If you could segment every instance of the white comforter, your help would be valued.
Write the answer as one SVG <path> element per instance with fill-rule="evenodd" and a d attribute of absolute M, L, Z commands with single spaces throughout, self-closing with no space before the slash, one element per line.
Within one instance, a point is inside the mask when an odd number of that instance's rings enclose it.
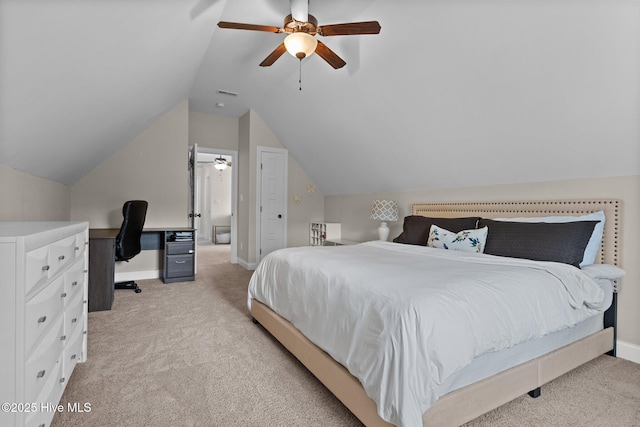
<path fill-rule="evenodd" d="M 351 246 L 290 248 L 271 253 L 262 260 L 251 279 L 249 287 L 249 305 L 252 298 L 264 303 L 290 322 L 308 338 L 344 366 L 359 379 L 368 395 L 377 403 L 378 413 L 384 420 L 400 426 L 422 426 L 421 416 L 437 398 L 438 385 L 482 353 L 503 349 L 572 325 L 603 310 L 604 292 L 595 282 L 573 266 L 549 262 L 539 262 L 376 241 Z"/>

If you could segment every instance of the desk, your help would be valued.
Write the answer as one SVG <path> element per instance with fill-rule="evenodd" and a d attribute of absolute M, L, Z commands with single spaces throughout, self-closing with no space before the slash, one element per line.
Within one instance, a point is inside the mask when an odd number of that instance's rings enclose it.
<path fill-rule="evenodd" d="M 194 280 L 195 242 L 193 238 L 195 229 L 182 227 L 173 228 L 152 228 L 144 229 L 141 238 L 141 244 L 142 250 L 163 250 L 164 254 L 161 269 L 161 278 L 164 283 L 169 283 Z M 89 229 L 89 267 L 88 290 L 88 312 L 110 310 L 112 305 L 114 294 L 115 258 L 115 239 L 120 229 Z"/>
<path fill-rule="evenodd" d="M 89 257 L 88 292 L 88 312 L 97 311 L 110 310 L 112 305 L 114 294 L 115 252 L 115 238 L 119 230 L 117 229 L 89 229 Z"/>

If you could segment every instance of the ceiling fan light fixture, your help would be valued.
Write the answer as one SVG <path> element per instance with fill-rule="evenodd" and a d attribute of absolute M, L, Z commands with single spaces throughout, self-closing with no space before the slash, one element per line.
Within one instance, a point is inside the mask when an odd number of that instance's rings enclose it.
<path fill-rule="evenodd" d="M 228 167 L 226 159 L 221 156 L 217 158 L 216 157 L 214 164 L 214 168 L 220 171 L 224 170 Z"/>
<path fill-rule="evenodd" d="M 309 34 L 304 32 L 295 32 L 285 37 L 284 43 L 286 50 L 293 56 L 301 60 L 306 57 L 314 53 L 318 42 L 316 38 Z"/>

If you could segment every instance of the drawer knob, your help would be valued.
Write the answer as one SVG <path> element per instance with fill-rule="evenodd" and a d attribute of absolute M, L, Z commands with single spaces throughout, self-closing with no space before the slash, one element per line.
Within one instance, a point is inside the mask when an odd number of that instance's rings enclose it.
<path fill-rule="evenodd" d="M 76 354 L 74 354 L 70 356 L 71 360 L 75 360 L 76 358 Z"/>
<path fill-rule="evenodd" d="M 77 318 L 73 318 L 71 321 L 71 323 L 76 323 L 77 322 Z"/>
<path fill-rule="evenodd" d="M 66 335 L 62 335 L 64 336 L 61 336 L 60 340 L 62 341 L 66 340 Z"/>
<path fill-rule="evenodd" d="M 44 370 L 42 370 L 37 373 L 37 378 L 41 378 L 44 377 L 46 371 Z"/>
<path fill-rule="evenodd" d="M 81 249 L 79 248 L 81 247 L 77 246 L 73 249 L 77 251 Z"/>
<path fill-rule="evenodd" d="M 38 319 L 38 323 L 43 323 L 45 322 L 47 318 L 46 316 L 43 316 Z"/>
<path fill-rule="evenodd" d="M 61 261 L 65 259 L 65 256 L 64 255 L 60 255 L 58 258 L 59 261 Z"/>
<path fill-rule="evenodd" d="M 187 252 L 190 254 L 194 253 L 194 250 L 191 249 Z"/>
<path fill-rule="evenodd" d="M 61 294 L 61 297 L 64 298 L 67 296 L 67 293 L 65 292 Z"/>
<path fill-rule="evenodd" d="M 71 284 L 72 287 L 77 286 L 78 282 L 76 281 L 72 282 L 72 286 Z"/>
<path fill-rule="evenodd" d="M 49 265 L 45 265 L 42 267 L 42 271 L 47 271 L 51 268 L 50 267 Z"/>
<path fill-rule="evenodd" d="M 64 383 L 65 381 L 65 377 L 62 377 L 59 381 L 60 383 Z"/>

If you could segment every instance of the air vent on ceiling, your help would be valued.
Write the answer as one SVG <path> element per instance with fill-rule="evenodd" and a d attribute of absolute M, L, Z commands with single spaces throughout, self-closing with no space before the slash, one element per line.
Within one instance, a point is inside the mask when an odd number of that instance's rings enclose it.
<path fill-rule="evenodd" d="M 233 96 L 238 96 L 238 93 L 233 92 L 224 90 L 217 90 L 218 95 L 219 94 Z"/>

